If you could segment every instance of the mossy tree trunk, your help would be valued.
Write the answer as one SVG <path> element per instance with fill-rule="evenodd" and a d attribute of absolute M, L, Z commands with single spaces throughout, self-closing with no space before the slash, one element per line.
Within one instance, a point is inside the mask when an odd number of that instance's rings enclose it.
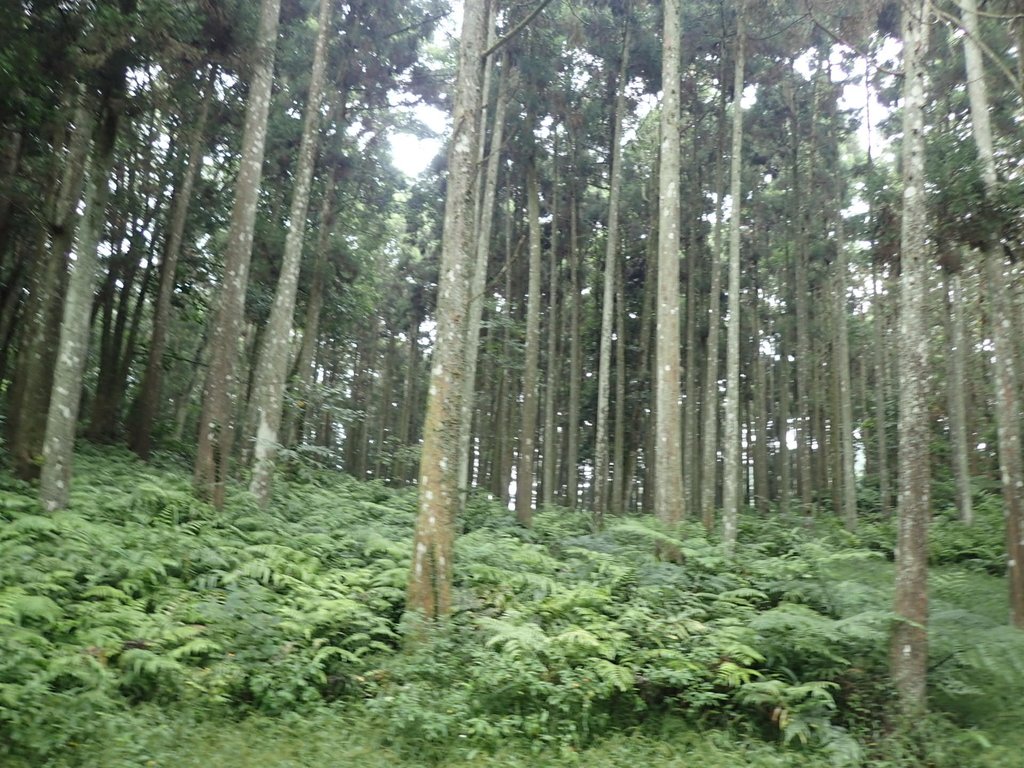
<path fill-rule="evenodd" d="M 267 132 L 281 0 L 262 0 L 257 45 L 243 128 L 239 173 L 236 183 L 217 309 L 211 328 L 212 352 L 203 391 L 194 479 L 197 494 L 220 508 L 224 503 L 235 430 L 234 418 L 238 393 L 238 375 L 239 340 L 244 336 L 244 312 Z"/>
<path fill-rule="evenodd" d="M 654 510 L 658 519 L 667 524 L 677 523 L 685 517 L 681 449 L 680 396 L 679 230 L 680 220 L 680 78 L 681 8 L 678 0 L 665 0 L 663 7 L 663 23 L 662 76 L 663 90 L 661 122 L 659 174 L 658 281 L 655 392 L 655 439 Z M 667 556 L 674 557 L 675 553 L 667 552 Z"/>
<path fill-rule="evenodd" d="M 250 491 L 262 507 L 268 504 L 277 451 L 286 383 L 291 360 L 291 338 L 315 158 L 317 151 L 321 104 L 323 97 L 327 50 L 327 39 L 331 21 L 330 0 L 320 0 L 317 21 L 318 27 L 291 204 L 283 257 L 271 311 L 262 336 L 262 344 L 258 358 L 252 410 L 255 418 L 255 440 Z"/>
<path fill-rule="evenodd" d="M 924 66 L 930 10 L 928 0 L 921 0 L 903 7 L 902 21 L 904 86 L 903 129 L 903 197 L 901 249 L 899 357 L 900 361 L 899 414 L 898 521 L 894 610 L 897 617 L 890 646 L 891 671 L 902 713 L 909 718 L 919 716 L 926 708 L 928 640 L 927 530 L 930 515 L 929 396 L 929 336 L 925 319 L 928 282 L 928 238 L 924 156 L 924 107 L 926 96 L 926 77 Z"/>
<path fill-rule="evenodd" d="M 446 615 L 451 611 L 451 579 L 454 513 L 459 501 L 458 477 L 459 447 L 465 355 L 466 321 L 475 250 L 475 209 L 474 186 L 479 137 L 478 120 L 482 98 L 482 55 L 487 34 L 488 0 L 467 0 L 464 6 L 458 73 L 454 98 L 453 130 L 448 157 L 449 173 L 445 203 L 436 322 L 436 346 L 432 358 L 419 476 L 419 499 L 412 564 L 407 593 L 407 609 L 428 618 Z"/>

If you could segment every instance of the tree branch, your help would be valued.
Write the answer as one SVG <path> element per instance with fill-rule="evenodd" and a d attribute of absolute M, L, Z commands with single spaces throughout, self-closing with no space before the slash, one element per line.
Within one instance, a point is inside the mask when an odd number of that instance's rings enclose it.
<path fill-rule="evenodd" d="M 972 35 L 965 28 L 960 18 L 933 6 L 933 12 L 940 18 L 953 25 L 974 41 L 982 51 L 1007 79 L 1011 86 L 1018 96 L 1024 99 L 1024 88 L 1007 66 L 985 42 L 978 35 Z"/>
<path fill-rule="evenodd" d="M 550 4 L 551 0 L 541 0 L 541 2 L 520 22 L 509 32 L 497 41 L 489 48 L 481 54 L 481 59 L 485 59 L 497 51 L 514 38 Z"/>

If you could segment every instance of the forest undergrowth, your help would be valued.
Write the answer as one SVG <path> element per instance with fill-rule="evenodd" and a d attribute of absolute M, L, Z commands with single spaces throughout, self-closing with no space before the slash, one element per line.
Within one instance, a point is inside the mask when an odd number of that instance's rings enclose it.
<path fill-rule="evenodd" d="M 892 521 L 865 517 L 857 535 L 846 534 L 823 518 L 810 525 L 787 515 L 745 518 L 734 557 L 696 525 L 667 530 L 646 517 L 611 518 L 603 532 L 592 531 L 587 514 L 554 507 L 538 513 L 532 530 L 521 529 L 500 505 L 474 497 L 458 524 L 455 615 L 442 624 L 421 624 L 403 617 L 416 494 L 298 464 L 288 468 L 267 511 L 238 488 L 221 513 L 193 499 L 186 467 L 168 454 L 147 465 L 116 449 L 81 448 L 70 509 L 44 516 L 32 487 L 0 474 L 0 763 L 16 766 L 445 766 L 632 765 L 638 760 L 662 766 L 1015 766 L 1024 754 L 1024 635 L 1007 627 L 999 498 L 978 493 L 976 526 L 966 530 L 952 515 L 938 510 L 932 532 L 933 584 L 930 685 L 933 714 L 909 736 L 895 727 L 887 670 L 892 571 Z M 658 544 L 680 551 L 680 564 L 656 559 Z"/>

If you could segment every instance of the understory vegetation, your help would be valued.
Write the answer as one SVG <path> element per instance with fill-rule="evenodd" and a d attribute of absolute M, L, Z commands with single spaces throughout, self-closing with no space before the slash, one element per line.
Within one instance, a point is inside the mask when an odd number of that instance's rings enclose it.
<path fill-rule="evenodd" d="M 783 514 L 744 519 L 737 554 L 731 558 L 696 525 L 667 529 L 644 517 L 612 518 L 603 532 L 592 531 L 589 514 L 548 507 L 524 530 L 497 503 L 474 497 L 458 524 L 455 615 L 444 623 L 416 623 L 403 618 L 416 494 L 295 463 L 266 512 L 238 489 L 220 513 L 192 498 L 188 471 L 169 455 L 146 466 L 124 451 L 83 447 L 70 507 L 44 516 L 32 488 L 3 473 L 0 485 L 0 757 L 13 766 L 246 765 L 627 765 L 643 760 L 656 765 L 753 766 L 845 765 L 1012 766 L 1024 751 L 1024 638 L 1006 625 L 999 503 L 979 492 L 976 524 L 968 529 L 942 512 L 934 521 L 930 688 L 935 713 L 914 742 L 896 734 L 888 674 L 892 523 L 867 516 L 857 535 Z M 679 564 L 655 557 L 658 551 L 679 553 Z"/>

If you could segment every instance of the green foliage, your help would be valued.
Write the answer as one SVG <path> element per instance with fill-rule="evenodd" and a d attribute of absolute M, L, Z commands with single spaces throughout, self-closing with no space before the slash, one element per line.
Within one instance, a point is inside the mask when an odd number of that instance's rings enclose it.
<path fill-rule="evenodd" d="M 70 510 L 42 516 L 24 486 L 6 479 L 0 536 L 0 738 L 5 757 L 37 764 L 83 752 L 82 764 L 137 765 L 149 760 L 144 743 L 124 735 L 125 723 L 154 707 L 222 724 L 244 714 L 274 717 L 274 724 L 301 717 L 354 717 L 383 740 L 376 746 L 412 763 L 486 765 L 492 752 L 545 750 L 545 755 L 601 754 L 603 739 L 633 727 L 638 744 L 661 723 L 735 734 L 733 749 L 761 757 L 708 757 L 707 765 L 858 765 L 871 758 L 906 766 L 917 748 L 881 738 L 892 696 L 886 681 L 890 568 L 883 557 L 837 529 L 792 528 L 784 518 L 743 521 L 746 541 L 731 558 L 696 525 L 669 529 L 648 518 L 618 519 L 596 534 L 585 511 L 541 509 L 531 531 L 516 526 L 507 511 L 480 497 L 471 498 L 456 545 L 455 616 L 431 626 L 402 615 L 416 497 L 375 483 L 362 483 L 307 464 L 298 480 L 281 483 L 272 509 L 261 511 L 248 494 L 236 491 L 221 514 L 192 498 L 186 474 L 165 459 L 144 467 L 122 452 L 84 452 Z M 943 570 L 934 588 L 932 688 L 946 710 L 970 725 L 1013 712 L 1024 678 L 1020 637 L 1001 626 L 1001 604 L 981 613 L 972 605 L 993 579 L 983 571 Z M 951 722 L 935 721 L 945 754 L 933 764 L 957 766 L 971 743 Z M 883 526 L 868 524 L 858 541 L 881 548 Z M 680 552 L 682 564 L 658 560 L 658 547 Z M 993 511 L 981 500 L 978 529 Z M 776 752 L 758 752 L 766 741 L 777 741 Z M 164 754 L 178 748 L 168 736 Z M 146 731 L 162 740 L 160 725 Z"/>

